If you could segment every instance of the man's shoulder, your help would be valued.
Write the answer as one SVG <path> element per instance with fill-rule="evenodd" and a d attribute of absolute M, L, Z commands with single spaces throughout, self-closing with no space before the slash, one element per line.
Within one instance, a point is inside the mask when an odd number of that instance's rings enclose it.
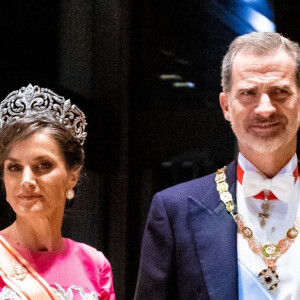
<path fill-rule="evenodd" d="M 155 197 L 161 198 L 162 200 L 167 199 L 171 199 L 172 202 L 180 201 L 189 197 L 196 199 L 200 199 L 208 195 L 214 196 L 218 197 L 218 194 L 216 190 L 215 173 L 211 173 L 211 174 L 198 178 L 185 182 L 172 186 L 157 193 Z M 233 162 L 228 165 L 227 172 L 227 176 L 229 181 L 235 181 L 236 175 L 236 164 L 237 163 Z"/>
<path fill-rule="evenodd" d="M 179 192 L 190 192 L 195 189 L 197 189 L 198 190 L 210 185 L 215 184 L 214 177 L 215 179 L 215 173 L 212 173 L 205 176 L 194 179 L 184 182 L 175 185 L 167 188 L 161 191 L 160 192 L 160 193 L 165 194 L 173 193 L 177 194 Z"/>

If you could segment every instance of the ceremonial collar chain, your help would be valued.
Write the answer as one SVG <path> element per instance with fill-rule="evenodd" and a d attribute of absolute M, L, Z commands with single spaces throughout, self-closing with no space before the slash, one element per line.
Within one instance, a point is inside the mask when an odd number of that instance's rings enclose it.
<path fill-rule="evenodd" d="M 226 181 L 226 175 L 225 173 L 226 167 L 223 167 L 216 172 L 215 180 L 221 201 L 225 204 L 227 212 L 231 214 L 238 227 L 238 232 L 246 239 L 251 250 L 256 254 L 260 256 L 267 266 L 267 269 L 262 270 L 258 275 L 258 277 L 261 282 L 268 290 L 272 290 L 276 289 L 280 281 L 277 273 L 276 272 L 276 263 L 279 257 L 288 251 L 288 250 L 298 235 L 300 224 L 300 211 L 299 204 L 296 218 L 293 226 L 286 232 L 286 237 L 280 240 L 277 244 L 267 243 L 264 245 L 262 244 L 254 238 L 252 230 L 244 224 L 242 216 L 237 211 L 237 207 L 233 201 L 232 194 L 228 190 L 229 187 Z"/>
<path fill-rule="evenodd" d="M 7 124 L 13 123 L 23 118 L 29 117 L 33 117 L 40 120 L 57 123 L 71 133 L 72 136 L 79 141 L 82 146 L 86 138 L 87 134 L 85 131 L 86 124 L 86 119 L 84 114 L 76 105 L 72 104 L 70 100 L 65 100 L 65 98 L 56 94 L 52 91 L 45 88 L 41 88 L 37 85 L 33 86 L 30 83 L 26 88 L 24 87 L 10 93 L 0 104 L 0 130 Z"/>

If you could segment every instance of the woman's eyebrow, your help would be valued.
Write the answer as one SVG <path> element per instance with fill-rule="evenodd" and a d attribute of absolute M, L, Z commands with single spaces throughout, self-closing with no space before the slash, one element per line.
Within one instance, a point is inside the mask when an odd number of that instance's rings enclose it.
<path fill-rule="evenodd" d="M 12 157 L 8 157 L 4 160 L 9 160 L 15 162 L 20 161 L 17 159 Z"/>

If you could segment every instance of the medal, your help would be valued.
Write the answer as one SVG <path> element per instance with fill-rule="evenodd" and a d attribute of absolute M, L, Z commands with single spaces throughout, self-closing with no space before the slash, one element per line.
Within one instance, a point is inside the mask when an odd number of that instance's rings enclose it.
<path fill-rule="evenodd" d="M 252 230 L 244 224 L 242 216 L 237 213 L 236 205 L 233 201 L 232 196 L 228 190 L 228 185 L 226 182 L 226 175 L 225 173 L 226 167 L 222 167 L 224 168 L 217 170 L 215 179 L 220 198 L 225 205 L 227 212 L 231 214 L 238 227 L 238 233 L 242 235 L 246 239 L 251 250 L 256 254 L 260 256 L 268 268 L 263 270 L 257 276 L 260 282 L 270 291 L 276 290 L 280 281 L 276 269 L 276 260 L 286 253 L 297 237 L 299 232 L 300 222 L 300 204 L 298 207 L 297 216 L 293 226 L 287 232 L 285 238 L 279 240 L 277 244 L 269 243 L 264 245 L 254 238 Z M 260 225 L 264 226 L 264 222 Z"/>
<path fill-rule="evenodd" d="M 279 281 L 280 283 L 279 277 L 275 270 L 269 268 L 261 271 L 258 275 L 258 277 L 262 284 L 269 290 L 274 290 L 277 288 Z"/>

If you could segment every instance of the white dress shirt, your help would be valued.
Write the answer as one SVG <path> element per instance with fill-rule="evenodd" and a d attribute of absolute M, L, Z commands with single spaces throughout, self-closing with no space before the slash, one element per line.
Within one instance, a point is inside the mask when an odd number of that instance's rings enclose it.
<path fill-rule="evenodd" d="M 263 200 L 253 198 L 252 196 L 244 197 L 243 187 L 237 180 L 237 199 L 238 211 L 243 217 L 244 225 L 252 229 L 254 238 L 264 245 L 269 242 L 276 244 L 282 239 L 286 237 L 287 230 L 292 227 L 296 217 L 299 201 L 299 177 L 296 182 L 291 184 L 290 188 L 287 192 L 288 197 L 282 201 L 282 199 L 274 200 L 269 201 L 270 207 L 268 211 L 269 216 L 264 226 L 260 225 L 260 219 L 257 215 L 262 212 L 262 206 Z M 287 252 L 282 255 L 277 261 L 276 266 L 276 271 L 279 276 L 280 281 L 275 292 L 270 292 L 276 300 L 293 300 L 300 299 L 300 233 Z M 240 234 L 237 235 L 238 258 L 246 267 L 251 272 L 256 276 L 263 270 L 268 268 L 260 256 L 256 254 L 249 248 L 247 240 Z M 280 176 L 284 174 L 292 174 L 297 166 L 298 162 L 296 153 L 289 162 L 276 176 Z M 237 161 L 244 171 L 259 172 L 240 152 Z"/>

